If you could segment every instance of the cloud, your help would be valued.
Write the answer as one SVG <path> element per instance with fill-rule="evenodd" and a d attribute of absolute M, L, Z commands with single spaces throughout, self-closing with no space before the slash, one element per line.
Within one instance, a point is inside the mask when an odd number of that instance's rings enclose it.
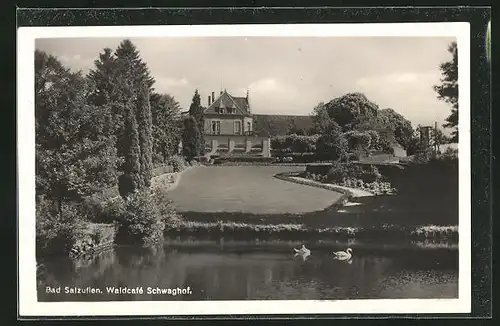
<path fill-rule="evenodd" d="M 183 87 L 187 86 L 189 83 L 188 81 L 185 77 L 179 78 L 159 77 L 161 78 L 156 78 L 156 82 L 155 87 L 158 91 L 162 91 L 167 92 L 174 88 Z"/>
<path fill-rule="evenodd" d="M 439 64 L 451 58 L 447 50 L 448 44 L 455 39 L 444 37 L 351 37 L 311 38 L 295 37 L 252 37 L 158 38 L 131 38 L 156 81 L 155 90 L 168 93 L 177 99 L 183 108 L 189 107 L 196 88 L 199 92 L 204 106 L 212 92 L 218 93 L 223 88 L 235 96 L 244 96 L 249 88 L 253 112 L 273 114 L 310 114 L 316 103 L 329 101 L 346 93 L 357 91 L 365 93 L 369 99 L 379 104 L 382 108 L 389 107 L 404 115 L 415 124 L 437 120 L 441 125 L 450 112 L 449 105 L 438 100 L 432 86 L 439 82 Z M 37 39 L 35 47 L 58 57 L 64 65 L 72 69 L 88 71 L 106 46 L 114 50 L 123 39 L 119 38 L 68 38 L 64 39 Z"/>
<path fill-rule="evenodd" d="M 438 84 L 440 79 L 440 75 L 439 71 L 430 71 L 426 72 L 402 72 L 397 74 L 393 74 L 370 76 L 366 76 L 358 79 L 356 83 L 357 90 L 365 94 L 368 98 L 376 103 L 382 108 L 392 108 L 402 114 L 411 121 L 423 124 L 433 124 L 436 120 L 440 125 L 450 113 L 450 108 L 448 104 L 438 100 L 435 92 L 431 86 Z"/>

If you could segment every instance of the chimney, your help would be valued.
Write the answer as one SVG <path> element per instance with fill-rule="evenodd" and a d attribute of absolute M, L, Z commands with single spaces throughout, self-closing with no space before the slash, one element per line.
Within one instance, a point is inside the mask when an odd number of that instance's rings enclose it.
<path fill-rule="evenodd" d="M 211 98 L 212 97 L 208 96 L 208 105 L 211 105 Z"/>
<path fill-rule="evenodd" d="M 222 93 L 224 92 L 220 91 L 220 95 L 222 95 Z"/>
<path fill-rule="evenodd" d="M 212 101 L 215 101 L 215 92 L 212 92 Z"/>

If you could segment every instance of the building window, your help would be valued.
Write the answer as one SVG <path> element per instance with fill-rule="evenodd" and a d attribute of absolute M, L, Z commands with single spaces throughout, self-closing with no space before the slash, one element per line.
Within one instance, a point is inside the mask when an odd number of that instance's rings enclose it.
<path fill-rule="evenodd" d="M 241 134 L 241 121 L 235 121 L 234 130 L 236 135 L 237 134 Z"/>
<path fill-rule="evenodd" d="M 220 134 L 220 121 L 212 121 L 212 130 L 211 128 L 212 134 L 216 135 Z"/>
<path fill-rule="evenodd" d="M 247 122 L 247 131 L 250 132 L 251 132 L 251 122 Z"/>

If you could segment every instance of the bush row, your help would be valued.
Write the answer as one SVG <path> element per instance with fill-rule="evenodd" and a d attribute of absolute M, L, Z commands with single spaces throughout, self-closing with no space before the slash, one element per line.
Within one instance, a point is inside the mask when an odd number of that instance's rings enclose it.
<path fill-rule="evenodd" d="M 233 222 L 210 222 L 184 221 L 175 231 L 176 235 L 180 234 L 193 235 L 207 234 L 219 237 L 225 235 L 229 232 L 231 235 L 254 236 L 263 234 L 268 235 L 279 235 L 280 237 L 288 235 L 302 238 L 306 235 L 321 236 L 333 236 L 337 239 L 388 239 L 386 238 L 397 239 L 425 240 L 429 239 L 438 240 L 458 241 L 458 227 L 454 226 L 445 226 L 407 227 L 400 225 L 383 225 L 379 227 L 366 228 L 358 227 L 327 227 L 321 228 L 307 227 L 302 224 L 256 224 Z"/>
<path fill-rule="evenodd" d="M 271 140 L 271 145 L 272 149 L 277 151 L 284 152 L 307 153 L 316 151 L 316 144 L 319 138 L 319 135 L 314 135 L 308 136 L 292 134 L 293 135 L 279 136 L 273 137 Z"/>

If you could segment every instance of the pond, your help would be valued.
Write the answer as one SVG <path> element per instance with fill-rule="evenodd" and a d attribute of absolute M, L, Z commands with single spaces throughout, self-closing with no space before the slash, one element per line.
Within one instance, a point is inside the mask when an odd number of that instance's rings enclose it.
<path fill-rule="evenodd" d="M 364 244 L 356 242 L 342 243 L 328 240 L 317 240 L 304 243 L 311 251 L 310 256 L 295 255 L 293 249 L 301 247 L 302 242 L 275 240 L 260 241 L 256 239 L 251 240 L 175 238 L 151 248 L 117 246 L 92 258 L 73 260 L 65 258 L 53 258 L 44 262 L 38 270 L 38 301 L 61 301 L 206 300 L 240 300 L 375 299 L 424 298 L 458 298 L 458 251 L 457 246 L 414 243 L 410 244 Z M 353 258 L 347 262 L 332 259 L 332 251 L 345 250 L 348 246 L 353 249 Z"/>

